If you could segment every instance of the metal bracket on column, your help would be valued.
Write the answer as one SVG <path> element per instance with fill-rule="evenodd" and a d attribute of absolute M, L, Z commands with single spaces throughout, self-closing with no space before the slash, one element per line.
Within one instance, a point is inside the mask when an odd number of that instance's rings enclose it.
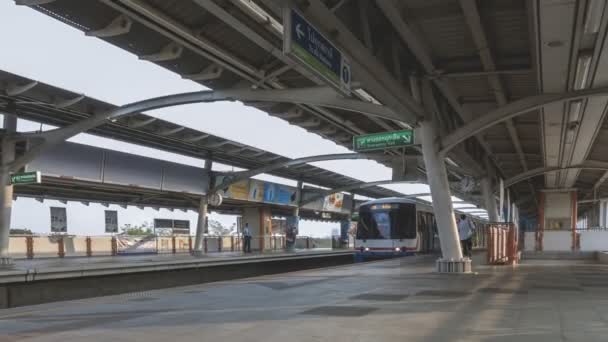
<path fill-rule="evenodd" d="M 9 96 L 17 96 L 22 94 L 35 87 L 38 83 L 37 81 L 33 81 L 26 84 L 20 85 L 9 85 L 5 90 L 6 94 Z"/>
<path fill-rule="evenodd" d="M 183 126 L 179 126 L 181 127 L 173 128 L 175 129 L 162 130 L 158 132 L 159 135 L 164 136 L 168 136 L 173 135 L 184 130 L 186 128 Z"/>
<path fill-rule="evenodd" d="M 172 42 L 164 46 L 159 52 L 151 54 L 139 56 L 139 59 L 142 60 L 154 62 L 160 62 L 173 60 L 178 59 L 181 55 L 183 51 L 183 47 L 173 42 Z"/>
<path fill-rule="evenodd" d="M 183 138 L 183 140 L 187 142 L 192 143 L 202 140 L 203 140 L 209 137 L 209 135 L 207 134 L 202 134 L 200 135 Z"/>
<path fill-rule="evenodd" d="M 153 117 L 145 120 L 129 120 L 131 121 L 127 124 L 130 128 L 134 128 L 135 129 L 143 127 L 152 123 L 156 121 L 158 119 Z"/>
<path fill-rule="evenodd" d="M 112 37 L 129 33 L 132 25 L 132 21 L 127 15 L 121 15 L 116 17 L 112 22 L 102 29 L 89 31 L 85 33 L 85 35 L 99 38 L 108 37 Z"/>
<path fill-rule="evenodd" d="M 70 107 L 83 100 L 86 96 L 82 93 L 81 95 L 71 99 L 59 100 L 58 100 L 54 102 L 54 106 L 57 108 L 62 109 Z"/>
<path fill-rule="evenodd" d="M 281 112 L 273 113 L 272 115 L 279 117 L 285 120 L 294 119 L 302 117 L 303 113 L 303 111 L 301 108 L 297 107 L 294 106 L 285 112 Z"/>
<path fill-rule="evenodd" d="M 188 79 L 194 81 L 204 81 L 211 80 L 219 78 L 223 74 L 224 68 L 214 63 L 206 67 L 198 73 L 181 75 L 183 79 Z"/>

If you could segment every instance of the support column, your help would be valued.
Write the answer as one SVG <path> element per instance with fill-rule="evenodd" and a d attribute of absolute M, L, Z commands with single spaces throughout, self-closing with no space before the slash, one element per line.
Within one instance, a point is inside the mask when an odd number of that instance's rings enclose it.
<path fill-rule="evenodd" d="M 480 182 L 484 205 L 488 213 L 488 218 L 490 222 L 497 222 L 498 220 L 496 201 L 494 197 L 494 194 L 491 177 L 486 175 Z"/>
<path fill-rule="evenodd" d="M 193 255 L 204 255 L 203 237 L 206 232 L 207 221 L 208 205 L 208 193 L 211 188 L 211 174 L 212 162 L 210 158 L 205 160 L 203 183 L 204 182 L 203 188 L 205 194 L 201 196 L 199 204 L 198 214 L 197 227 L 194 246 L 192 252 Z"/>
<path fill-rule="evenodd" d="M 243 209 L 242 214 L 243 226 L 247 223 L 252 235 L 251 246 L 252 250 L 262 252 L 270 247 L 270 246 L 265 243 L 266 238 L 270 238 L 271 226 L 271 216 L 272 218 L 270 207 L 261 206 L 259 207 L 247 207 Z"/>
<path fill-rule="evenodd" d="M 437 223 L 443 260 L 451 260 L 458 261 L 463 258 L 455 220 L 446 167 L 443 159 L 438 152 L 435 143 L 437 138 L 435 129 L 432 122 L 425 121 L 420 124 L 420 135 L 423 157 L 432 199 L 434 213 Z"/>
<path fill-rule="evenodd" d="M 14 266 L 9 253 L 10 228 L 11 222 L 11 217 L 13 197 L 13 187 L 10 183 L 10 174 L 7 165 L 15 159 L 15 141 L 8 139 L 8 134 L 15 133 L 17 126 L 17 116 L 4 112 L 4 127 L 5 133 L 2 139 L 2 150 L 0 172 L 0 268 L 6 268 Z"/>
<path fill-rule="evenodd" d="M 349 214 L 349 219 L 340 221 L 340 227 L 339 248 L 348 248 L 349 239 L 348 236 L 348 232 L 350 227 L 351 221 L 350 216 Z"/>
<path fill-rule="evenodd" d="M 426 112 L 426 116 L 420 124 L 418 135 L 421 142 L 422 152 L 427 178 L 431 193 L 433 210 L 435 216 L 442 254 L 442 258 L 438 259 L 436 263 L 437 271 L 441 273 L 471 273 L 471 259 L 463 258 L 454 213 L 449 185 L 448 176 L 443 155 L 439 153 L 439 149 L 437 145 L 438 136 L 434 121 L 433 113 L 438 114 L 437 102 L 434 96 L 432 86 L 429 80 L 424 80 L 421 87 L 418 79 L 414 76 L 410 76 L 410 83 L 413 97 L 424 105 Z"/>
<path fill-rule="evenodd" d="M 498 222 L 499 218 L 497 204 L 494 195 L 494 187 L 492 183 L 492 179 L 494 178 L 494 169 L 488 157 L 484 158 L 484 163 L 486 170 L 486 175 L 481 181 L 481 188 L 484 204 L 485 207 L 488 213 L 488 218 L 490 222 Z"/>
<path fill-rule="evenodd" d="M 296 206 L 293 211 L 293 216 L 287 218 L 287 225 L 285 234 L 286 236 L 286 250 L 294 250 L 297 237 L 299 229 L 299 213 L 300 207 L 303 182 L 298 180 L 296 191 L 296 198 L 295 200 Z"/>

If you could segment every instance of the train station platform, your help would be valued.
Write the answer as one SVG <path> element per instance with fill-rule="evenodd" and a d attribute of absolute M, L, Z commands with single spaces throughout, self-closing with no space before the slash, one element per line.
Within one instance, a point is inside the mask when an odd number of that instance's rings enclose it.
<path fill-rule="evenodd" d="M 409 257 L 400 259 L 326 268 L 167 289 L 137 292 L 119 295 L 2 310 L 0 314 L 0 341 L 136 341 L 267 341 L 444 341 L 606 341 L 608 310 L 608 266 L 585 260 L 529 260 L 516 267 L 477 266 L 475 275 L 445 275 L 434 273 L 434 257 Z"/>
<path fill-rule="evenodd" d="M 192 256 L 185 254 L 75 258 L 22 259 L 17 261 L 14 269 L 0 271 L 0 308 L 13 307 L 65 300 L 76 299 L 129 292 L 205 283 L 322 267 L 354 263 L 353 250 L 312 249 L 288 252 L 271 251 L 262 254 L 222 253 L 211 253 L 200 256 Z"/>
<path fill-rule="evenodd" d="M 291 252 L 285 252 L 285 250 L 268 250 L 263 253 L 255 252 L 248 254 L 240 252 L 216 252 L 204 254 L 200 256 L 193 256 L 187 253 L 169 254 L 152 254 L 108 256 L 82 257 L 72 257 L 60 258 L 54 257 L 27 259 L 25 258 L 15 259 L 15 266 L 14 270 L 32 271 L 59 268 L 84 268 L 111 266 L 117 267 L 142 265 L 161 262 L 174 262 L 191 261 L 202 262 L 206 261 L 213 262 L 229 260 L 236 258 L 255 258 L 308 253 L 321 253 L 332 252 L 332 249 L 326 248 L 318 248 L 316 249 L 296 249 Z M 0 276 L 5 271 L 0 268 Z"/>

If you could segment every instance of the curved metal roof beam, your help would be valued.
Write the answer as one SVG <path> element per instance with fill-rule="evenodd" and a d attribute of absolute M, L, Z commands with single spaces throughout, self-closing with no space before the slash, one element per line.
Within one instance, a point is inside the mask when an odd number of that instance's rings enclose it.
<path fill-rule="evenodd" d="M 17 170 L 38 156 L 45 150 L 76 135 L 101 125 L 110 119 L 114 120 L 124 116 L 155 109 L 187 104 L 226 101 L 255 101 L 304 104 L 334 108 L 371 115 L 395 121 L 401 121 L 401 117 L 386 106 L 360 101 L 338 96 L 334 90 L 328 87 L 303 88 L 282 90 L 269 90 L 237 89 L 218 91 L 204 91 L 176 94 L 153 98 L 124 105 L 107 112 L 102 112 L 68 126 L 39 133 L 24 133 L 21 138 L 33 138 L 40 137 L 44 139 L 43 143 L 31 147 L 29 151 L 5 167 L 12 171 Z"/>
<path fill-rule="evenodd" d="M 549 104 L 556 103 L 595 96 L 603 96 L 608 94 L 608 87 L 601 87 L 603 88 L 589 89 L 579 91 L 556 94 L 544 94 L 525 98 L 509 103 L 473 120 L 458 128 L 441 140 L 440 153 L 444 155 L 457 145 L 466 140 L 499 123 L 542 107 Z"/>
<path fill-rule="evenodd" d="M 392 180 L 384 180 L 369 182 L 360 182 L 337 188 L 322 191 L 319 194 L 305 200 L 304 199 L 300 202 L 300 206 L 308 204 L 335 193 L 344 192 L 348 192 L 380 185 L 395 184 L 401 184 L 414 183 L 418 184 L 420 182 L 404 181 L 397 181 L 390 179 Z M 429 196 L 431 193 L 417 193 L 419 194 L 403 195 L 404 198 L 415 198 L 421 196 Z"/>
<path fill-rule="evenodd" d="M 537 168 L 521 173 L 506 180 L 504 184 L 506 188 L 525 180 L 551 172 L 570 169 L 602 170 L 608 170 L 608 162 L 596 161 L 586 161 L 582 164 L 580 164 L 563 167 L 543 167 Z"/>
<path fill-rule="evenodd" d="M 227 187 L 242 180 L 264 173 L 271 172 L 278 169 L 291 167 L 309 163 L 321 161 L 340 160 L 368 159 L 371 158 L 367 155 L 356 153 L 345 153 L 343 154 L 332 154 L 311 156 L 284 161 L 264 166 L 256 169 L 231 173 L 226 175 L 221 184 L 215 185 L 211 192 L 214 192 Z"/>

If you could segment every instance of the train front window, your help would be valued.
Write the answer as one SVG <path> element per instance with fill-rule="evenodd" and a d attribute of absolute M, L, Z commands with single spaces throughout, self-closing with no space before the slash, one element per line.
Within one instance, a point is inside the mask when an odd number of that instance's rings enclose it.
<path fill-rule="evenodd" d="M 416 239 L 416 207 L 412 204 L 385 204 L 361 209 L 359 216 L 359 222 L 357 230 L 357 239 Z"/>
<path fill-rule="evenodd" d="M 357 239 L 391 239 L 391 216 L 388 211 L 364 211 L 360 213 L 359 223 L 357 230 Z"/>

